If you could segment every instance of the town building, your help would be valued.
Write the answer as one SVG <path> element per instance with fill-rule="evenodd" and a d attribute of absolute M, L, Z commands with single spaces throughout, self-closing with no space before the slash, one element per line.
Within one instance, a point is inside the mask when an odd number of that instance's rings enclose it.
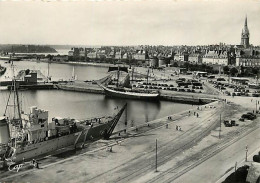
<path fill-rule="evenodd" d="M 251 48 L 245 49 L 241 49 L 237 48 L 236 51 L 236 66 L 247 66 L 251 67 L 260 66 L 260 49 L 259 49 L 252 47 Z"/>
<path fill-rule="evenodd" d="M 202 63 L 202 55 L 199 53 L 191 53 L 188 58 L 188 59 L 190 63 L 195 63 L 193 64 L 198 63 Z"/>
<path fill-rule="evenodd" d="M 207 51 L 205 55 L 204 55 L 202 59 L 202 63 L 209 65 L 228 65 L 229 61 L 228 63 L 228 55 L 226 50 L 216 50 L 212 51 Z"/>
<path fill-rule="evenodd" d="M 133 57 L 135 60 L 139 60 L 144 61 L 145 60 L 149 58 L 147 58 L 148 56 L 145 50 L 137 50 L 137 51 L 133 56 Z"/>

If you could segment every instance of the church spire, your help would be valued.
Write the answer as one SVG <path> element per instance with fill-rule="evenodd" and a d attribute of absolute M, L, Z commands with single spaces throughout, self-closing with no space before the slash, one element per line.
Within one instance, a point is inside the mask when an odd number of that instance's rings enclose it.
<path fill-rule="evenodd" d="M 249 46 L 249 37 L 250 35 L 249 30 L 247 24 L 247 14 L 246 16 L 244 26 L 242 30 L 241 39 L 241 45 L 244 45 L 245 48 L 248 48 Z"/>
<path fill-rule="evenodd" d="M 244 26 L 247 27 L 247 16 L 246 14 L 245 22 Z"/>

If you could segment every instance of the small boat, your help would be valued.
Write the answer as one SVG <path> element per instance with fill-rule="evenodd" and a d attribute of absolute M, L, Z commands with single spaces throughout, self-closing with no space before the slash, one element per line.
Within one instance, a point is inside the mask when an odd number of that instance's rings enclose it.
<path fill-rule="evenodd" d="M 6 60 L 10 61 L 10 56 L 0 56 L 0 60 Z M 12 60 L 15 61 L 19 61 L 22 59 L 17 57 L 12 57 Z"/>
<path fill-rule="evenodd" d="M 0 65 L 0 76 L 4 74 L 6 71 L 6 67 L 4 67 Z"/>

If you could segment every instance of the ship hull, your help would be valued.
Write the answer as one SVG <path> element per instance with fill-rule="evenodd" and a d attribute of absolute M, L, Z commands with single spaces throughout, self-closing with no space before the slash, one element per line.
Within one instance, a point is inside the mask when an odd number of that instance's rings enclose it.
<path fill-rule="evenodd" d="M 76 132 L 78 133 L 75 133 L 59 137 L 49 140 L 37 143 L 27 146 L 23 148 L 16 149 L 15 155 L 12 160 L 16 163 L 20 162 L 24 160 L 29 160 L 36 157 L 53 152 L 62 148 L 63 148 L 74 145 L 75 141 L 76 141 L 78 136 L 80 132 Z M 83 142 L 84 137 L 80 137 L 80 142 Z"/>
<path fill-rule="evenodd" d="M 16 149 L 15 154 L 11 158 L 13 162 L 18 163 L 25 160 L 29 160 L 34 158 L 37 157 L 49 154 L 62 148 L 73 146 L 75 147 L 78 143 L 83 143 L 87 140 L 97 140 L 103 138 L 108 139 L 112 133 L 126 107 L 126 104 L 114 117 L 110 117 L 110 118 L 111 119 L 104 123 L 99 123 L 97 122 L 93 123 L 93 126 L 86 125 L 83 129 L 78 132 L 58 137 L 48 140 L 29 145 L 26 146 L 22 148 L 21 147 L 17 148 Z"/>
<path fill-rule="evenodd" d="M 144 93 L 128 92 L 127 91 L 125 92 L 117 91 L 107 88 L 103 86 L 102 87 L 104 90 L 106 96 L 113 97 L 129 99 L 147 100 L 158 100 L 159 98 L 159 94 L 157 93 Z"/>

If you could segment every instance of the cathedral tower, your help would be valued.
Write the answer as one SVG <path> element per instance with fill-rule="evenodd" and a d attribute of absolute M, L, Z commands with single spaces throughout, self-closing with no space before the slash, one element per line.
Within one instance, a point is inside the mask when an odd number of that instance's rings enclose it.
<path fill-rule="evenodd" d="M 247 18 L 246 16 L 245 21 L 244 28 L 242 29 L 241 38 L 241 45 L 242 45 L 246 48 L 250 47 L 249 46 L 249 36 L 250 36 L 248 27 L 247 26 Z"/>

